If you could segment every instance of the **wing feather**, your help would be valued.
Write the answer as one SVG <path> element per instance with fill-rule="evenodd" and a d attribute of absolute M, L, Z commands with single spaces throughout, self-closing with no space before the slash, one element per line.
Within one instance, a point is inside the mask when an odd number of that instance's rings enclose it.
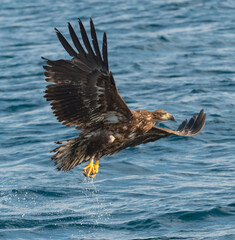
<path fill-rule="evenodd" d="M 75 51 L 63 36 L 59 31 L 57 28 L 55 28 L 57 36 L 58 36 L 58 38 L 65 49 L 69 54 L 69 55 L 74 57 L 78 55 L 77 54 Z"/>
<path fill-rule="evenodd" d="M 133 147 L 142 144 L 155 141 L 165 137 L 167 137 L 171 135 L 175 135 L 187 137 L 197 135 L 203 128 L 205 124 L 206 117 L 206 113 L 205 115 L 203 108 L 199 113 L 197 117 L 194 115 L 188 122 L 187 119 L 182 122 L 176 131 L 155 126 L 146 133 L 132 140 L 130 140 L 126 142 L 120 147 L 110 154 L 113 154 L 122 150 L 128 147 Z"/>
<path fill-rule="evenodd" d="M 107 39 L 105 31 L 103 35 L 103 40 L 102 51 L 105 68 L 107 69 L 108 72 L 108 61 L 107 46 Z"/>
<path fill-rule="evenodd" d="M 86 54 L 76 34 L 73 28 L 69 22 L 68 25 L 68 26 L 70 34 L 71 37 L 74 45 L 78 51 L 81 57 L 85 58 L 86 56 Z"/>
<path fill-rule="evenodd" d="M 92 20 L 90 17 L 90 28 L 92 40 L 95 52 L 98 59 L 98 62 L 102 62 L 101 54 L 100 51 L 97 38 L 95 28 Z"/>
<path fill-rule="evenodd" d="M 198 134 L 203 128 L 205 124 L 206 116 L 203 109 L 199 112 L 198 117 L 194 116 L 189 120 L 190 121 L 184 120 L 182 123 L 179 128 L 175 131 L 169 129 L 161 128 L 157 126 L 154 126 L 154 128 L 156 128 L 171 135 L 186 136 L 193 136 Z"/>
<path fill-rule="evenodd" d="M 44 97 L 49 101 L 52 101 L 51 106 L 58 120 L 67 126 L 75 126 L 79 129 L 84 129 L 97 124 L 108 124 L 113 123 L 112 119 L 118 119 L 118 122 L 126 122 L 130 120 L 132 116 L 132 114 L 130 110 L 119 94 L 112 74 L 108 69 L 107 39 L 105 33 L 103 39 L 102 51 L 103 59 L 102 59 L 98 43 L 94 25 L 92 19 L 90 19 L 91 36 L 94 49 L 93 51 L 84 27 L 80 19 L 79 20 L 79 24 L 83 42 L 87 52 L 83 48 L 73 28 L 69 22 L 68 24 L 69 32 L 74 45 L 78 52 L 74 50 L 62 34 L 56 29 L 57 36 L 62 45 L 72 58 L 71 60 L 66 60 L 62 59 L 54 61 L 44 58 L 43 59 L 47 61 L 47 65 L 42 67 L 47 71 L 44 73 L 46 81 L 53 84 L 47 86 Z"/>
<path fill-rule="evenodd" d="M 89 40 L 87 35 L 83 24 L 81 20 L 79 18 L 79 24 L 82 37 L 84 44 L 88 52 L 88 54 L 90 54 L 93 58 L 94 60 L 95 58 L 95 56 L 90 44 Z"/>

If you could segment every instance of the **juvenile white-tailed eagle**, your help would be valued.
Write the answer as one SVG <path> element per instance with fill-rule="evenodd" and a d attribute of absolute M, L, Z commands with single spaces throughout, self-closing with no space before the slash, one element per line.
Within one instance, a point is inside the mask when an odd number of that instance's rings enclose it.
<path fill-rule="evenodd" d="M 48 101 L 52 101 L 51 106 L 58 121 L 67 126 L 74 126 L 78 129 L 82 130 L 78 137 L 73 139 L 57 142 L 60 146 L 51 151 L 56 153 L 52 158 L 58 170 L 68 171 L 83 162 L 91 161 L 83 170 L 83 174 L 87 177 L 89 176 L 93 178 L 98 172 L 99 164 L 99 160 L 102 156 L 111 155 L 128 147 L 133 147 L 137 145 L 154 141 L 171 135 L 188 136 L 193 136 L 199 133 L 205 124 L 206 114 L 201 110 L 196 118 L 194 115 L 189 121 L 185 120 L 182 122 L 176 131 L 174 131 L 156 126 L 154 125 L 161 121 L 174 120 L 174 116 L 163 110 L 148 111 L 146 110 L 130 110 L 119 94 L 112 73 L 109 69 L 108 64 L 107 43 L 106 32 L 103 36 L 102 54 L 100 51 L 94 26 L 92 19 L 90 19 L 90 28 L 92 43 L 92 47 L 89 41 L 84 26 L 79 18 L 79 24 L 82 38 L 85 49 L 81 44 L 70 23 L 68 23 L 69 31 L 74 45 L 77 50 L 76 52 L 59 31 L 55 29 L 60 42 L 72 59 L 67 61 L 63 59 L 54 61 L 43 58 L 47 61 L 48 66 L 43 66 L 46 71 L 45 74 L 47 82 L 54 83 L 47 86 L 45 97 Z"/>

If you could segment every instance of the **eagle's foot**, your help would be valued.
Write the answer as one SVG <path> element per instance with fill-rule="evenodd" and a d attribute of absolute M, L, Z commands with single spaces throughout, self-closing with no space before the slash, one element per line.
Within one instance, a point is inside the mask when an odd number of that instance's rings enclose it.
<path fill-rule="evenodd" d="M 94 170 L 93 168 L 94 171 L 92 171 L 90 177 L 93 178 L 95 177 L 98 172 L 99 166 L 99 160 L 96 160 L 96 161 L 93 166 Z"/>
<path fill-rule="evenodd" d="M 93 164 L 93 159 L 95 158 L 91 158 L 90 163 L 86 165 L 86 166 L 83 170 L 83 174 L 84 176 L 94 178 L 98 172 L 99 164 L 99 160 L 96 160 L 95 164 L 94 162 Z"/>

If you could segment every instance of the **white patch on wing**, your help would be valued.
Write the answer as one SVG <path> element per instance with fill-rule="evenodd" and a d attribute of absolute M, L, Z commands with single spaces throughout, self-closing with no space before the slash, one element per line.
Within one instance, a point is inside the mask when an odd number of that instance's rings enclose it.
<path fill-rule="evenodd" d="M 158 133 L 159 136 L 165 136 L 167 134 L 163 133 Z"/>
<path fill-rule="evenodd" d="M 136 133 L 131 133 L 129 136 L 129 138 L 135 137 L 136 135 Z"/>
<path fill-rule="evenodd" d="M 97 90 L 97 94 L 99 95 L 104 94 L 104 88 L 102 87 L 96 86 Z"/>
<path fill-rule="evenodd" d="M 115 138 L 113 135 L 109 135 L 109 141 L 107 142 L 111 143 L 114 142 Z"/>
<path fill-rule="evenodd" d="M 118 123 L 119 121 L 118 117 L 117 117 L 115 112 L 113 111 L 109 112 L 108 113 L 106 119 L 107 122 L 114 123 Z"/>

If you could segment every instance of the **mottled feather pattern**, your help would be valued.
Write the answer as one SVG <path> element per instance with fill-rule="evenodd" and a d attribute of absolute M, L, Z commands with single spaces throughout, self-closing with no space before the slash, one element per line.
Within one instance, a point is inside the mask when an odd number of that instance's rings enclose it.
<path fill-rule="evenodd" d="M 91 21 L 91 33 L 93 46 L 95 50 L 94 54 L 84 27 L 81 21 L 79 19 L 79 24 L 83 41 L 87 51 L 86 53 L 81 44 L 70 23 L 68 24 L 70 35 L 78 52 L 77 54 L 60 32 L 56 29 L 57 36 L 65 49 L 73 58 L 72 60 L 64 60 L 52 61 L 46 59 L 49 66 L 44 66 L 46 79 L 47 82 L 55 83 L 55 85 L 48 85 L 45 96 L 48 101 L 52 101 L 51 105 L 55 115 L 59 121 L 68 126 L 75 126 L 79 129 L 83 129 L 101 123 L 109 123 L 109 116 L 115 112 L 117 116 L 122 122 L 131 117 L 131 113 L 129 109 L 118 93 L 113 77 L 111 72 L 108 71 L 107 48 L 107 42 L 106 35 L 104 35 L 103 50 L 103 60 L 100 53 L 97 39 L 93 22 Z"/>
<path fill-rule="evenodd" d="M 201 131 L 205 124 L 206 117 L 206 113 L 205 115 L 203 108 L 199 113 L 197 118 L 195 114 L 188 122 L 187 119 L 182 122 L 176 131 L 159 127 L 158 126 L 154 126 L 148 131 L 144 134 L 132 140 L 126 142 L 120 147 L 115 150 L 112 154 L 113 154 L 122 150 L 128 147 L 133 147 L 142 144 L 155 141 L 160 139 L 161 138 L 167 137 L 171 135 L 188 136 L 193 136 L 197 134 Z"/>
<path fill-rule="evenodd" d="M 68 27 L 71 38 L 77 52 L 72 47 L 58 29 L 55 29 L 59 40 L 64 48 L 72 58 L 71 60 L 58 60 L 54 61 L 43 58 L 47 61 L 47 66 L 44 65 L 46 81 L 53 84 L 46 86 L 45 97 L 51 103 L 51 107 L 58 120 L 67 126 L 74 126 L 78 129 L 83 130 L 77 138 L 66 141 L 56 142 L 61 145 L 54 149 L 55 154 L 52 158 L 57 166 L 58 165 L 57 169 L 67 171 L 82 163 L 94 158 L 99 159 L 105 155 L 110 155 L 129 147 L 133 147 L 140 144 L 155 141 L 171 135 L 192 136 L 200 132 L 204 125 L 206 116 L 202 110 L 197 117 L 192 117 L 189 122 L 186 120 L 182 122 L 177 131 L 161 128 L 155 125 L 156 122 L 167 120 L 174 120 L 174 117 L 165 111 L 161 110 L 152 111 L 142 110 L 131 111 L 119 94 L 113 75 L 108 66 L 107 38 L 105 32 L 103 36 L 102 55 L 99 47 L 94 25 L 92 19 L 90 19 L 91 44 L 83 24 L 79 18 L 79 25 L 84 47 L 83 49 L 79 39 L 70 23 L 68 23 Z"/>
<path fill-rule="evenodd" d="M 59 166 L 56 168 L 59 170 L 68 171 L 70 170 L 81 163 L 84 162 L 88 161 L 90 157 L 87 153 L 87 142 L 83 142 L 84 138 L 83 140 L 78 137 L 73 139 L 60 142 L 57 142 L 57 144 L 63 144 L 51 151 L 57 153 L 50 159 L 54 160 L 54 164 Z"/>

